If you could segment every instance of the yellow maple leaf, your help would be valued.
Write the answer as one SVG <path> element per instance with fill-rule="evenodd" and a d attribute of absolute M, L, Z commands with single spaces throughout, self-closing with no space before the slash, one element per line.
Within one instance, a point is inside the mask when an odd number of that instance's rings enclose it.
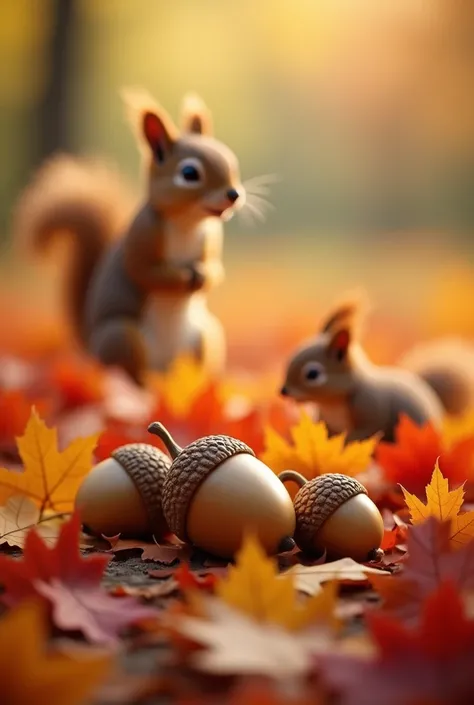
<path fill-rule="evenodd" d="M 410 493 L 401 485 L 405 500 L 410 512 L 411 524 L 418 524 L 432 516 L 441 521 L 451 521 L 451 527 L 450 540 L 454 546 L 460 546 L 474 539 L 474 511 L 462 513 L 460 512 L 464 499 L 464 492 L 463 485 L 454 490 L 449 490 L 448 480 L 442 474 L 437 460 L 430 483 L 426 488 L 426 505 L 415 495 Z"/>
<path fill-rule="evenodd" d="M 336 590 L 335 583 L 330 583 L 316 596 L 303 601 L 299 596 L 294 584 L 293 576 L 280 576 L 274 560 L 268 557 L 253 535 L 248 535 L 236 557 L 236 564 L 229 569 L 228 575 L 217 582 L 215 592 L 225 603 L 260 622 L 276 624 L 289 630 L 299 630 L 315 622 L 324 622 L 335 630 L 339 623 L 335 615 L 336 599 Z"/>
<path fill-rule="evenodd" d="M 199 363 L 191 355 L 180 355 L 172 364 L 167 372 L 157 377 L 157 388 L 165 403 L 169 409 L 178 419 L 186 416 L 191 406 L 197 397 L 203 390 L 206 384 L 209 380 L 207 373 Z"/>
<path fill-rule="evenodd" d="M 19 453 L 24 465 L 24 472 L 16 472 L 0 467 L 0 504 L 4 504 L 12 495 L 25 495 L 39 506 L 41 515 L 47 508 L 56 511 L 67 512 L 73 509 L 75 496 L 81 482 L 92 466 L 93 452 L 98 440 L 99 434 L 95 434 L 85 438 L 79 438 L 70 443 L 62 452 L 58 450 L 56 429 L 47 427 L 33 407 L 23 436 L 16 439 Z"/>
<path fill-rule="evenodd" d="M 345 446 L 345 433 L 329 437 L 326 425 L 323 421 L 314 422 L 307 413 L 303 412 L 297 425 L 291 428 L 292 445 L 270 427 L 265 430 L 265 450 L 261 456 L 261 460 L 266 464 L 277 474 L 287 469 L 295 470 L 308 479 L 327 473 L 341 473 L 346 475 L 353 476 L 365 470 L 369 463 L 379 439 L 378 436 L 362 441 L 350 442 Z"/>
<path fill-rule="evenodd" d="M 12 610 L 0 621 L 0 674 L 2 674 L 1 693 L 1 702 L 10 705 L 35 705 L 39 703 L 48 703 L 48 705 L 81 705 L 86 697 L 90 697 L 106 676 L 111 664 L 111 656 L 104 655 L 85 658 L 81 651 L 81 657 L 75 658 L 73 654 L 55 653 L 48 648 L 47 629 L 41 607 L 35 603 L 22 603 L 19 607 Z"/>

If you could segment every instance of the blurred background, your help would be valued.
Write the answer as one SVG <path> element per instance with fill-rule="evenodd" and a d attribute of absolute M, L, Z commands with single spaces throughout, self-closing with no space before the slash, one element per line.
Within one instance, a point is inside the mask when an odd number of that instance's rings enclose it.
<path fill-rule="evenodd" d="M 298 341 L 316 331 L 319 319 L 331 301 L 345 289 L 364 284 L 373 300 L 374 311 L 367 333 L 367 345 L 377 361 L 390 361 L 416 341 L 439 335 L 474 336 L 474 4 L 469 0 L 175 0 L 168 2 L 117 0 L 0 0 L 0 153 L 0 210 L 2 245 L 0 293 L 0 348 L 26 351 L 54 349 L 65 334 L 61 317 L 60 280 L 66 267 L 64 260 L 51 266 L 28 262 L 11 247 L 10 226 L 12 206 L 34 171 L 51 152 L 62 150 L 111 158 L 137 186 L 140 160 L 117 92 L 124 85 L 144 85 L 176 118 L 183 93 L 198 90 L 213 111 L 216 136 L 230 145 L 240 158 L 243 179 L 270 173 L 280 176 L 269 197 L 275 207 L 265 222 L 249 228 L 236 218 L 227 226 L 225 248 L 226 282 L 212 296 L 212 307 L 228 327 L 231 362 L 266 370 L 272 360 L 277 366 Z"/>

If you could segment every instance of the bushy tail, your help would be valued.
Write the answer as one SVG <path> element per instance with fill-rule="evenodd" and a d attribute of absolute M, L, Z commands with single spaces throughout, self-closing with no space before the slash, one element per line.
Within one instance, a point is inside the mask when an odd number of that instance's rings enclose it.
<path fill-rule="evenodd" d="M 440 399 L 447 413 L 454 415 L 462 414 L 474 406 L 474 344 L 468 342 L 461 339 L 449 338 L 450 339 L 435 340 L 429 343 L 421 344 L 412 350 L 400 361 L 400 365 L 414 372 L 424 379 L 435 392 Z"/>
<path fill-rule="evenodd" d="M 13 225 L 14 243 L 24 249 L 37 253 L 43 253 L 57 236 L 65 236 L 73 241 L 70 264 L 64 277 L 66 312 L 78 338 L 82 342 L 84 300 L 95 266 L 112 240 L 122 232 L 131 216 L 134 203 L 131 192 L 116 170 L 102 163 L 87 159 L 81 159 L 66 155 L 58 155 L 49 160 L 38 172 L 20 197 L 14 213 Z"/>

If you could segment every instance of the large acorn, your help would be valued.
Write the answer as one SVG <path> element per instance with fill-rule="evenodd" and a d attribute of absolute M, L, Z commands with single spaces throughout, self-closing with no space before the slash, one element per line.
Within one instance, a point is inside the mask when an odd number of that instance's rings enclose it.
<path fill-rule="evenodd" d="M 165 479 L 162 498 L 163 513 L 170 530 L 180 538 L 210 553 L 223 558 L 232 558 L 239 549 L 246 532 L 252 532 L 269 555 L 294 547 L 295 510 L 287 491 L 270 468 L 257 459 L 253 450 L 240 440 L 224 435 L 214 435 L 201 438 L 181 449 L 162 424 L 155 421 L 147 430 L 161 438 L 173 459 L 172 465 Z"/>
<path fill-rule="evenodd" d="M 309 554 L 322 553 L 325 549 L 329 558 L 350 557 L 357 561 L 363 562 L 377 558 L 381 552 L 380 547 L 384 533 L 383 519 L 376 506 L 368 496 L 367 491 L 363 485 L 353 478 L 340 474 L 324 474 L 309 481 L 297 472 L 289 470 L 281 473 L 278 477 L 283 482 L 292 481 L 301 486 L 294 500 L 296 519 L 295 541 L 301 550 Z"/>
<path fill-rule="evenodd" d="M 97 464 L 85 478 L 76 495 L 75 506 L 79 509 L 82 522 L 91 532 L 98 535 L 113 536 L 118 534 L 135 538 L 147 535 L 161 536 L 169 531 L 163 516 L 161 501 L 163 483 L 171 464 L 170 458 L 159 449 L 149 444 L 136 443 L 122 446 L 113 451 L 110 457 Z"/>

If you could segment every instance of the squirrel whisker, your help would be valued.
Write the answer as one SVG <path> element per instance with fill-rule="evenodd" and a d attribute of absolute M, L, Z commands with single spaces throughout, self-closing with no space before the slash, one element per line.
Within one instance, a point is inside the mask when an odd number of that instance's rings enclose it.
<path fill-rule="evenodd" d="M 266 219 L 267 211 L 273 208 L 272 204 L 260 197 L 252 194 L 247 194 L 247 199 L 242 209 L 238 211 L 238 213 L 248 225 L 254 225 L 256 221 L 264 222 Z"/>
<path fill-rule="evenodd" d="M 244 183 L 245 188 L 251 190 L 255 186 L 264 186 L 281 181 L 281 177 L 276 174 L 263 174 L 247 179 Z"/>

